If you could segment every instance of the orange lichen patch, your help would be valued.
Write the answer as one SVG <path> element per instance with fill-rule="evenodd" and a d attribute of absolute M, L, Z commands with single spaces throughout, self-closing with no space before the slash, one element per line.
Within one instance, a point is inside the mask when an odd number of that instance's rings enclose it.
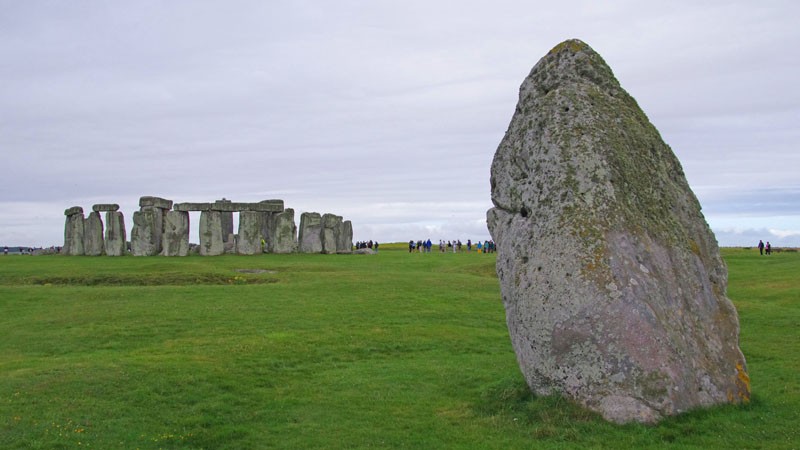
<path fill-rule="evenodd" d="M 736 366 L 737 372 L 737 376 L 736 383 L 739 388 L 738 396 L 739 398 L 738 400 L 745 403 L 749 403 L 751 390 L 750 385 L 750 379 L 741 362 L 737 362 Z"/>

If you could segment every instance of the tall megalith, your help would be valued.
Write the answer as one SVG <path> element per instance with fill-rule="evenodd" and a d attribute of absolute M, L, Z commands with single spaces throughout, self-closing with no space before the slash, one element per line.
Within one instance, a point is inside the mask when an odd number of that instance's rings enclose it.
<path fill-rule="evenodd" d="M 322 225 L 323 225 L 321 237 L 322 243 L 322 253 L 331 254 L 337 253 L 337 247 L 339 243 L 342 226 L 343 217 L 332 214 L 324 214 L 322 217 Z"/>
<path fill-rule="evenodd" d="M 164 229 L 164 216 L 166 212 L 172 208 L 173 202 L 162 198 L 150 196 L 145 196 L 140 198 L 139 204 L 141 209 L 133 214 L 133 227 L 131 231 L 131 253 L 135 256 L 149 256 L 158 255 L 162 250 L 162 241 Z"/>
<path fill-rule="evenodd" d="M 241 211 L 239 214 L 239 228 L 238 237 L 236 241 L 236 253 L 243 255 L 252 255 L 262 253 L 262 221 L 263 213 L 258 211 Z"/>
<path fill-rule="evenodd" d="M 66 215 L 64 238 L 63 254 L 68 255 L 84 255 L 84 223 L 83 208 L 79 206 L 75 206 L 65 210 L 64 214 Z"/>
<path fill-rule="evenodd" d="M 538 394 L 562 393 L 615 422 L 651 422 L 697 407 L 748 400 L 750 393 L 745 361 L 738 345 L 739 326 L 736 310 L 726 295 L 727 272 L 713 235 L 686 180 L 679 161 L 600 56 L 580 40 L 569 40 L 557 46 L 538 62 L 521 85 L 516 110 L 495 155 L 491 170 L 492 209 L 487 212 L 488 227 L 498 247 L 497 270 L 512 343 L 527 384 Z"/>
<path fill-rule="evenodd" d="M 127 239 L 123 213 L 116 210 L 106 212 L 105 226 L 105 237 L 104 241 L 105 249 L 106 256 L 123 256 L 126 252 Z"/>
<path fill-rule="evenodd" d="M 224 245 L 222 233 L 222 227 L 221 212 L 216 210 L 205 210 L 201 212 L 199 223 L 199 253 L 203 256 L 214 256 L 224 254 Z"/>
<path fill-rule="evenodd" d="M 353 234 L 352 223 L 350 220 L 346 220 L 341 223 L 341 228 L 339 232 L 339 238 L 337 242 L 337 253 L 352 253 L 353 243 Z"/>
<path fill-rule="evenodd" d="M 272 233 L 271 246 L 268 250 L 269 252 L 282 254 L 291 253 L 297 250 L 298 243 L 297 238 L 297 227 L 294 220 L 294 210 L 291 208 L 286 208 L 283 212 L 274 214 L 271 221 L 272 227 Z"/>
<path fill-rule="evenodd" d="M 88 256 L 100 256 L 104 254 L 103 224 L 99 212 L 93 210 L 84 220 L 84 254 Z"/>
<path fill-rule="evenodd" d="M 164 218 L 164 231 L 162 237 L 162 250 L 161 254 L 164 256 L 188 256 L 189 252 L 189 230 L 190 226 L 189 217 L 189 212 L 185 211 L 166 211 Z"/>
<path fill-rule="evenodd" d="M 298 240 L 299 252 L 304 253 L 321 253 L 323 249 L 321 236 L 323 227 L 322 221 L 322 217 L 319 213 L 313 212 L 306 212 L 301 214 Z"/>

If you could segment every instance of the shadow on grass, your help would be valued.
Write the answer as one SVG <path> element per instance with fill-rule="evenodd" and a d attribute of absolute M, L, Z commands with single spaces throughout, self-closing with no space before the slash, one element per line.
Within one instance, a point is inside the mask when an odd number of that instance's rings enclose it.
<path fill-rule="evenodd" d="M 235 274 L 213 273 L 166 273 L 132 274 L 95 274 L 68 276 L 35 276 L 24 279 L 24 284 L 35 285 L 80 286 L 159 286 L 182 285 L 246 285 L 276 283 L 279 279 L 272 277 L 264 276 L 260 274 L 239 273 Z"/>

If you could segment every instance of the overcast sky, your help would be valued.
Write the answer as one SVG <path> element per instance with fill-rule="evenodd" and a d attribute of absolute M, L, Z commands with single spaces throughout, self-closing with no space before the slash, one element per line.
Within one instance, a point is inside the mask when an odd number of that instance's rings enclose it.
<path fill-rule="evenodd" d="M 297 212 L 338 213 L 353 222 L 355 240 L 404 241 L 411 239 L 489 239 L 484 215 L 491 206 L 489 180 L 490 162 L 514 112 L 519 86 L 535 63 L 560 41 L 579 37 L 599 52 L 677 154 L 721 246 L 755 245 L 760 238 L 777 246 L 800 246 L 800 87 L 800 1 L 551 2 L 529 1 L 215 1 L 0 1 L 0 245 L 63 245 L 64 208 L 81 205 L 87 213 L 95 203 L 119 203 L 129 232 L 140 195 L 157 195 L 177 202 L 281 199 Z M 193 214 L 192 239 L 196 243 L 197 223 Z"/>

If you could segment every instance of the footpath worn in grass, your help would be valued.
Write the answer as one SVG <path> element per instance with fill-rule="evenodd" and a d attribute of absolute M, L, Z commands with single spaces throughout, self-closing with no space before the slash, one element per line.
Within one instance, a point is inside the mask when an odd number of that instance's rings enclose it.
<path fill-rule="evenodd" d="M 278 255 L 169 258 L 28 256 L 0 257 L 0 448 L 209 448 L 705 448 L 800 448 L 800 345 L 797 338 L 800 321 L 800 254 L 787 252 L 761 258 L 756 251 L 724 250 L 730 273 L 729 295 L 740 310 L 741 345 L 749 364 L 754 399 L 747 407 L 724 406 L 669 419 L 656 426 L 612 425 L 558 397 L 534 398 L 525 386 L 509 342 L 492 254 L 409 254 L 400 246 L 386 246 L 376 255 Z"/>

